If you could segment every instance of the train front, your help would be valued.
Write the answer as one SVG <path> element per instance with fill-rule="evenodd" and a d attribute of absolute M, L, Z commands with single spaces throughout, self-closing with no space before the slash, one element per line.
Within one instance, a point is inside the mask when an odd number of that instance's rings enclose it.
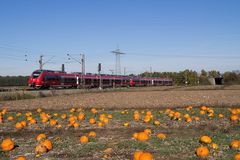
<path fill-rule="evenodd" d="M 37 70 L 35 71 L 31 74 L 31 75 L 28 80 L 28 86 L 35 88 L 41 86 L 40 82 L 41 84 L 40 76 L 42 72 L 43 71 Z"/>

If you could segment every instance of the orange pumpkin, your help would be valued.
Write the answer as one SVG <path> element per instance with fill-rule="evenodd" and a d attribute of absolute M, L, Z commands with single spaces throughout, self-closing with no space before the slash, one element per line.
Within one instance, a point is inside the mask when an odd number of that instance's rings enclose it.
<path fill-rule="evenodd" d="M 113 117 L 112 114 L 109 114 L 108 117 L 110 119 L 114 118 Z"/>
<path fill-rule="evenodd" d="M 157 138 L 161 139 L 165 139 L 166 138 L 166 134 L 162 133 L 158 133 L 157 136 Z"/>
<path fill-rule="evenodd" d="M 13 116 L 10 116 L 6 119 L 9 121 L 13 121 L 14 120 Z"/>
<path fill-rule="evenodd" d="M 148 133 L 147 135 L 145 132 L 139 132 L 137 136 L 137 139 L 140 141 L 145 141 L 149 139 Z"/>
<path fill-rule="evenodd" d="M 160 125 L 160 121 L 156 120 L 155 122 L 154 120 L 154 125 Z"/>
<path fill-rule="evenodd" d="M 140 115 L 137 111 L 136 114 L 135 112 L 133 116 L 134 120 L 138 121 L 140 119 Z"/>
<path fill-rule="evenodd" d="M 38 135 L 36 139 L 37 141 L 41 141 L 46 139 L 47 138 L 45 134 L 42 133 Z"/>
<path fill-rule="evenodd" d="M 40 143 L 41 145 L 46 147 L 48 151 L 52 150 L 53 146 L 51 141 L 47 139 L 45 140 Z"/>
<path fill-rule="evenodd" d="M 61 117 L 62 119 L 66 119 L 67 117 L 67 115 L 66 114 L 62 114 Z"/>
<path fill-rule="evenodd" d="M 92 113 L 96 114 L 97 113 L 97 109 L 96 108 L 92 108 L 91 111 Z"/>
<path fill-rule="evenodd" d="M 80 112 L 78 116 L 78 120 L 84 120 L 85 118 L 85 114 L 82 112 Z"/>
<path fill-rule="evenodd" d="M 15 126 L 17 130 L 18 129 L 22 129 L 23 128 L 23 124 L 22 126 L 21 122 L 17 122 Z"/>
<path fill-rule="evenodd" d="M 102 122 L 98 122 L 98 127 L 103 127 L 103 123 Z"/>
<path fill-rule="evenodd" d="M 47 148 L 44 146 L 40 144 L 36 146 L 35 151 L 37 154 L 42 154 L 46 152 L 47 152 Z"/>
<path fill-rule="evenodd" d="M 143 154 L 143 151 L 137 151 L 133 153 L 135 154 L 133 156 L 134 160 L 139 160 L 140 155 Z"/>
<path fill-rule="evenodd" d="M 216 150 L 219 148 L 217 144 L 215 143 L 213 143 L 209 146 L 212 146 L 210 147 Z"/>
<path fill-rule="evenodd" d="M 9 138 L 6 139 L 2 141 L 4 142 L 1 143 L 1 147 L 3 151 L 9 151 L 13 149 L 14 149 L 14 142 Z"/>
<path fill-rule="evenodd" d="M 134 139 L 137 139 L 138 135 L 138 133 L 134 133 L 133 136 Z"/>
<path fill-rule="evenodd" d="M 21 121 L 20 124 L 21 122 L 22 126 L 26 126 L 26 121 Z"/>
<path fill-rule="evenodd" d="M 204 147 L 205 146 L 201 146 L 197 148 L 196 152 L 197 156 L 202 157 L 200 158 L 204 158 L 208 156 L 209 155 L 209 151 L 208 148 Z"/>
<path fill-rule="evenodd" d="M 140 154 L 139 160 L 153 160 L 153 155 L 152 154 L 147 152 L 142 152 L 144 153 Z"/>
<path fill-rule="evenodd" d="M 31 125 L 36 124 L 38 122 L 34 119 L 31 119 L 29 123 Z"/>
<path fill-rule="evenodd" d="M 222 114 L 218 114 L 219 119 L 220 118 L 223 118 L 225 116 Z"/>
<path fill-rule="evenodd" d="M 97 121 L 93 118 L 90 118 L 89 121 L 90 124 L 95 124 L 96 122 Z"/>
<path fill-rule="evenodd" d="M 238 154 L 235 154 L 234 158 L 236 159 L 234 160 L 240 160 L 240 153 L 236 153 Z"/>
<path fill-rule="evenodd" d="M 202 136 L 200 139 L 200 142 L 207 144 L 209 144 L 213 141 L 212 140 L 209 136 L 204 135 L 206 136 Z"/>
<path fill-rule="evenodd" d="M 88 136 L 91 137 L 96 137 L 96 132 L 92 131 L 90 132 L 89 132 Z"/>
<path fill-rule="evenodd" d="M 145 129 L 144 132 L 149 135 L 149 133 L 150 135 L 152 131 L 149 129 Z"/>
<path fill-rule="evenodd" d="M 15 159 L 16 160 L 26 160 L 25 156 L 20 156 Z"/>
<path fill-rule="evenodd" d="M 79 128 L 79 126 L 80 126 L 78 122 L 74 122 L 76 123 L 73 123 L 73 127 L 75 128 Z"/>
<path fill-rule="evenodd" d="M 240 141 L 238 140 L 233 140 L 230 145 L 230 146 L 232 149 L 236 149 L 240 148 Z"/>
<path fill-rule="evenodd" d="M 235 114 L 231 115 L 230 119 L 233 123 L 234 122 L 238 121 L 239 117 L 238 119 L 238 115 L 233 115 Z"/>
<path fill-rule="evenodd" d="M 86 136 L 81 136 L 80 138 L 80 142 L 83 143 L 87 143 L 88 141 L 88 137 Z"/>

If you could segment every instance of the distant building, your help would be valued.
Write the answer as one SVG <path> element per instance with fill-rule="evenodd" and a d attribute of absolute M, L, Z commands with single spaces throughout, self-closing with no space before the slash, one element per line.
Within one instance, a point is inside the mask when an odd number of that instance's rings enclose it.
<path fill-rule="evenodd" d="M 223 77 L 213 77 L 215 78 L 212 77 L 207 79 L 209 80 L 209 81 L 211 85 L 223 85 L 224 84 L 224 80 Z"/>

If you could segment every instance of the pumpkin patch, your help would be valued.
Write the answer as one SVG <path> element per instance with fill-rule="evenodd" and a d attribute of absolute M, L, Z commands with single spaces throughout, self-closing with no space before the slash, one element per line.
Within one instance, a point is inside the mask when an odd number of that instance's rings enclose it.
<path fill-rule="evenodd" d="M 75 108 L 71 106 L 70 110 L 56 112 L 39 108 L 35 111 L 27 111 L 15 112 L 4 109 L 0 110 L 1 124 L 0 122 L 1 133 L 7 132 L 12 134 L 12 139 L 8 138 L 5 133 L 0 135 L 1 150 L 0 155 L 16 159 L 30 159 L 46 157 L 53 159 L 60 159 L 69 154 L 96 157 L 102 159 L 120 158 L 122 159 L 145 160 L 161 159 L 164 157 L 169 157 L 182 160 L 190 158 L 195 159 L 221 159 L 221 157 L 239 159 L 240 140 L 239 133 L 239 121 L 238 117 L 240 113 L 238 108 L 217 108 L 205 106 L 196 107 L 192 106 L 188 106 L 176 109 L 170 108 L 160 110 L 154 109 L 141 109 L 109 110 L 93 107 L 89 109 L 85 108 Z M 176 151 L 185 153 L 185 157 L 180 157 L 173 155 Z M 25 156 L 17 156 L 19 155 L 27 155 Z M 63 152 L 64 154 L 57 154 Z"/>

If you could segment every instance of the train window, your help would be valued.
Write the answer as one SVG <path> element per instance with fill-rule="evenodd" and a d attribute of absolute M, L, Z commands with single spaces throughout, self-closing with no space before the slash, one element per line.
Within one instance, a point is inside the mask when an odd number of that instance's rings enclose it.
<path fill-rule="evenodd" d="M 55 76 L 44 76 L 43 79 L 45 81 L 58 81 L 59 79 L 59 77 Z"/>
<path fill-rule="evenodd" d="M 110 82 L 110 80 L 108 79 L 103 79 L 103 84 L 109 84 Z"/>
<path fill-rule="evenodd" d="M 76 78 L 64 78 L 64 82 L 67 83 L 76 83 Z"/>
<path fill-rule="evenodd" d="M 40 71 L 36 71 L 32 73 L 32 77 L 34 78 L 38 78 L 41 73 Z"/>

